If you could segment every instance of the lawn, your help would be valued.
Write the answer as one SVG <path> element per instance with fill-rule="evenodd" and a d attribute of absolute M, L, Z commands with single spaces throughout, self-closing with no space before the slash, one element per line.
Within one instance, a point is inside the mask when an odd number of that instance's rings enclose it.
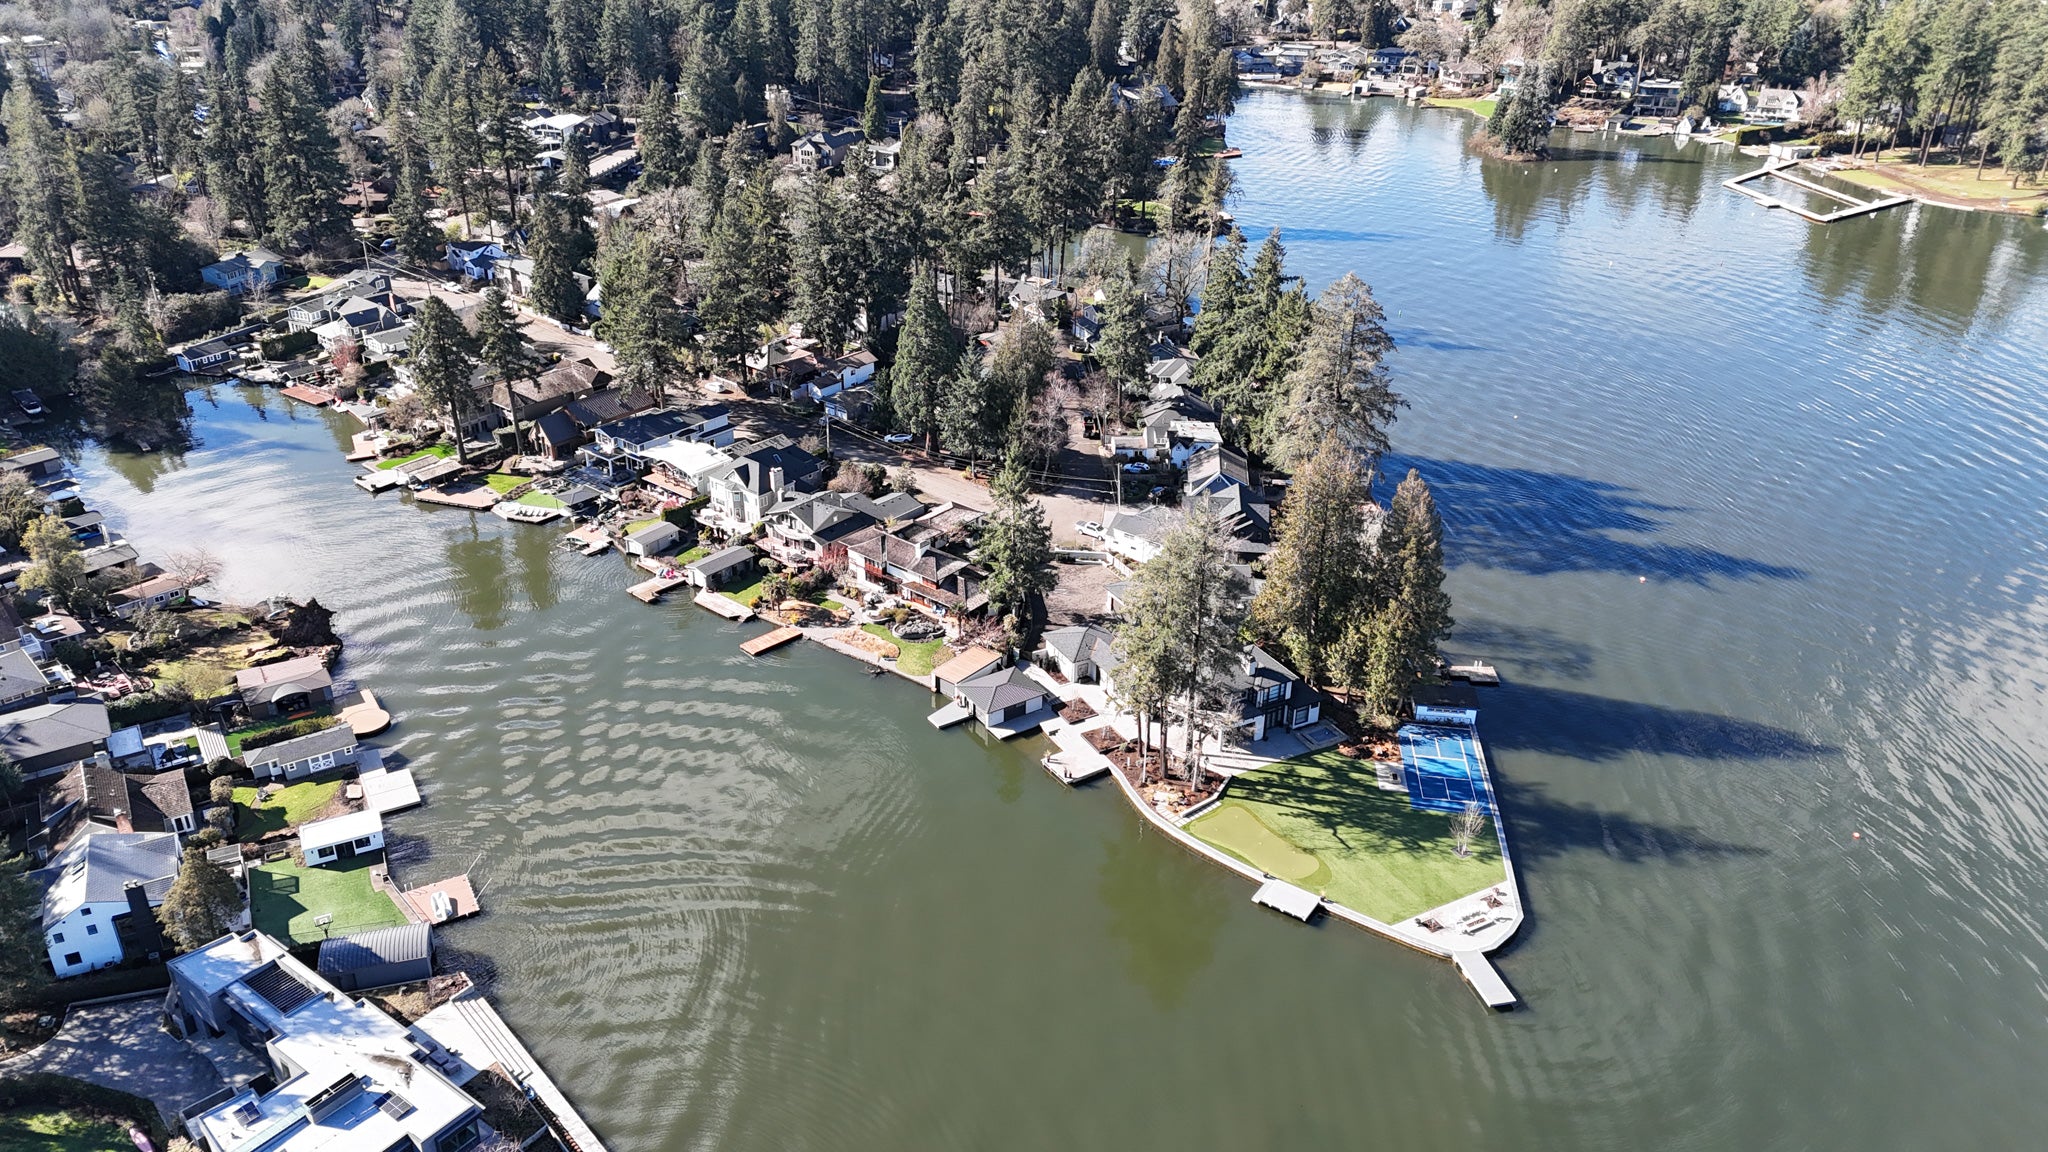
<path fill-rule="evenodd" d="M 277 728 L 296 719 L 308 718 L 303 716 L 280 716 L 257 721 L 227 734 L 226 739 L 231 755 L 238 756 L 242 753 L 244 741 L 248 738 Z"/>
<path fill-rule="evenodd" d="M 133 1148 L 125 1127 L 108 1120 L 88 1118 L 65 1110 L 23 1111 L 0 1114 L 0 1148 L 12 1152 L 109 1152 L 116 1149 Z"/>
<path fill-rule="evenodd" d="M 1465 98 L 1431 97 L 1428 101 L 1428 106 L 1437 106 L 1455 108 L 1470 112 L 1482 118 L 1489 118 L 1494 110 L 1498 101 L 1493 97 Z"/>
<path fill-rule="evenodd" d="M 723 595 L 747 607 L 754 607 L 760 597 L 766 576 L 761 574 L 747 584 L 721 590 Z"/>
<path fill-rule="evenodd" d="M 863 630 L 897 646 L 899 653 L 896 665 L 900 671 L 912 675 L 928 675 L 933 671 L 944 648 L 944 640 L 917 642 L 902 640 L 889 631 L 886 625 L 878 624 L 862 625 Z"/>
<path fill-rule="evenodd" d="M 711 554 L 711 550 L 707 545 L 699 544 L 676 556 L 673 563 L 679 567 L 703 558 Z"/>
<path fill-rule="evenodd" d="M 1454 855 L 1447 814 L 1413 811 L 1403 793 L 1379 791 L 1372 764 L 1331 750 L 1243 774 L 1232 781 L 1222 803 L 1186 827 L 1192 835 L 1259 869 L 1377 919 L 1395 923 L 1506 879 L 1492 824 L 1474 840 L 1470 858 Z"/>
<path fill-rule="evenodd" d="M 1903 153 L 1886 153 L 1890 159 L 1879 169 L 1843 169 L 1832 174 L 1846 182 L 1879 191 L 1893 193 L 1919 191 L 1975 203 L 2017 202 L 2023 204 L 2042 201 L 2048 191 L 2039 185 L 2022 185 L 2019 189 L 2012 188 L 2010 176 L 1999 168 L 1987 168 L 1979 180 L 1976 165 L 1932 162 L 1924 169 L 1913 163 L 1918 154 L 1910 151 Z"/>
<path fill-rule="evenodd" d="M 634 521 L 627 523 L 622 530 L 623 534 L 629 536 L 645 528 L 664 522 L 663 517 L 658 516 Z"/>
<path fill-rule="evenodd" d="M 519 497 L 516 502 L 519 504 L 542 508 L 557 509 L 567 507 L 561 500 L 550 494 L 536 490 L 530 490 Z"/>
<path fill-rule="evenodd" d="M 531 483 L 531 477 L 496 473 L 489 473 L 484 478 L 486 485 L 493 491 L 502 495 L 516 488 Z"/>
<path fill-rule="evenodd" d="M 435 445 L 410 454 L 378 463 L 378 470 L 389 470 L 422 458 L 429 457 L 449 458 L 455 455 L 455 450 L 452 446 L 442 445 Z"/>
<path fill-rule="evenodd" d="M 266 834 L 297 826 L 313 816 L 329 803 L 342 786 L 342 779 L 309 780 L 287 785 L 260 806 L 256 806 L 258 788 L 254 786 L 234 788 L 233 799 L 236 815 L 236 838 L 243 840 L 252 840 Z"/>
<path fill-rule="evenodd" d="M 252 916 L 255 929 L 297 945 L 317 942 L 329 937 L 408 923 L 392 897 L 371 887 L 370 875 L 373 859 L 360 857 L 340 864 L 309 868 L 296 867 L 286 861 L 260 866 L 250 874 Z M 324 926 L 314 923 L 320 915 L 332 915 L 332 922 Z"/>

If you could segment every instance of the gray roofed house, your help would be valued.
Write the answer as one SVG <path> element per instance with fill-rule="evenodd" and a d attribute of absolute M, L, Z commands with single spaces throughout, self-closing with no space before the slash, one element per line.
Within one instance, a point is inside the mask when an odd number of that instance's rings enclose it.
<path fill-rule="evenodd" d="M 0 716 L 0 752 L 14 761 L 25 778 L 49 774 L 102 750 L 111 731 L 106 706 L 96 700 L 59 703 L 44 703 Z"/>
<path fill-rule="evenodd" d="M 46 701 L 50 688 L 49 681 L 36 661 L 28 652 L 17 646 L 0 653 L 0 712 L 16 710 Z"/>
<path fill-rule="evenodd" d="M 702 515 L 708 524 L 732 530 L 748 529 L 762 521 L 785 495 L 815 490 L 822 462 L 784 436 L 776 436 L 747 445 L 732 448 L 733 460 L 705 474 L 703 483 L 711 502 Z"/>
<path fill-rule="evenodd" d="M 154 905 L 160 902 L 177 872 L 183 853 L 177 836 L 164 833 L 133 833 L 103 832 L 79 839 L 58 854 L 50 866 L 35 873 L 47 883 L 41 912 L 45 927 L 58 923 L 84 903 L 125 901 L 124 889 L 130 881 L 143 883 Z"/>
<path fill-rule="evenodd" d="M 307 655 L 243 670 L 236 672 L 236 684 L 245 708 L 253 718 L 264 718 L 293 712 L 331 702 L 333 695 L 333 681 L 324 661 L 319 655 Z"/>
<path fill-rule="evenodd" d="M 85 550 L 82 555 L 85 571 L 88 575 L 135 566 L 140 554 L 130 545 L 124 542 L 109 544 Z"/>
<path fill-rule="evenodd" d="M 975 717 L 987 725 L 995 725 L 1027 715 L 1045 705 L 1045 688 L 1035 680 L 1021 667 L 1012 667 L 987 673 L 959 683 L 956 689 L 957 697 L 965 702 Z"/>
<path fill-rule="evenodd" d="M 847 536 L 877 523 L 908 524 L 924 514 L 927 506 L 908 493 L 893 493 L 878 500 L 851 493 L 824 492 L 816 493 L 787 493 L 766 515 L 768 532 L 761 538 L 764 546 L 778 557 L 800 563 L 815 562 Z"/>
<path fill-rule="evenodd" d="M 562 410 L 580 427 L 589 430 L 601 425 L 619 420 L 652 406 L 652 399 L 643 393 L 624 394 L 618 387 L 610 387 L 570 402 Z"/>
<path fill-rule="evenodd" d="M 1114 635 L 1106 629 L 1090 625 L 1074 625 L 1050 630 L 1043 633 L 1041 655 L 1069 682 L 1079 683 L 1094 679 L 1102 666 L 1114 667 Z"/>
<path fill-rule="evenodd" d="M 642 556 L 653 556 L 661 554 L 671 548 L 680 541 L 682 533 L 680 528 L 665 519 L 642 527 L 624 537 L 622 550 L 631 555 Z"/>
<path fill-rule="evenodd" d="M 542 455 L 557 459 L 566 457 L 573 446 L 582 438 L 582 434 L 567 414 L 561 411 L 545 413 L 532 423 L 533 431 Z"/>
<path fill-rule="evenodd" d="M 424 922 L 355 933 L 321 942 L 316 970 L 340 991 L 352 992 L 429 979 L 432 973 L 431 928 Z"/>
<path fill-rule="evenodd" d="M 341 765 L 354 764 L 359 744 L 348 723 L 338 723 L 317 732 L 253 749 L 244 748 L 242 759 L 257 778 L 281 778 L 293 780 Z"/>
<path fill-rule="evenodd" d="M 715 589 L 724 587 L 753 572 L 757 565 L 757 556 L 753 549 L 744 545 L 736 545 L 708 555 L 687 565 L 685 571 L 690 583 L 702 589 Z"/>
<path fill-rule="evenodd" d="M 1165 538 L 1180 519 L 1179 514 L 1164 507 L 1152 506 L 1143 508 L 1124 508 L 1112 512 L 1105 522 L 1105 541 L 1112 550 L 1139 564 L 1148 562 L 1159 554 Z"/>
<path fill-rule="evenodd" d="M 99 756 L 75 764 L 44 792 L 39 801 L 40 830 L 32 839 L 32 846 L 41 855 L 61 852 L 77 835 L 94 831 L 191 833 L 197 827 L 190 790 L 183 772 L 123 773 Z"/>

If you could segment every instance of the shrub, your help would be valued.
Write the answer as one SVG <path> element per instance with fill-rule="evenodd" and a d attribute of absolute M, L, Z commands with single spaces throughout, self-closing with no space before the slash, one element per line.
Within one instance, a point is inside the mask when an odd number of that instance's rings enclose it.
<path fill-rule="evenodd" d="M 319 716 L 295 720 L 243 738 L 240 744 L 244 751 L 265 747 L 321 731 L 334 725 L 338 721 L 332 716 Z"/>
<path fill-rule="evenodd" d="M 108 704 L 108 719 L 111 726 L 120 727 L 163 719 L 186 712 L 190 703 L 189 697 L 180 692 L 164 692 L 153 691 L 131 695 Z"/>
<path fill-rule="evenodd" d="M 215 776 L 209 784 L 208 794 L 210 801 L 216 804 L 230 804 L 236 784 L 233 778 L 225 776 Z"/>
<path fill-rule="evenodd" d="M 287 360 L 317 346 L 317 338 L 311 329 L 261 338 L 258 343 L 264 360 Z"/>
<path fill-rule="evenodd" d="M 156 323 L 165 341 L 174 343 L 192 339 L 213 331 L 230 327 L 241 319 L 240 307 L 233 297 L 222 290 L 200 293 L 174 294 L 161 297 L 156 308 Z"/>

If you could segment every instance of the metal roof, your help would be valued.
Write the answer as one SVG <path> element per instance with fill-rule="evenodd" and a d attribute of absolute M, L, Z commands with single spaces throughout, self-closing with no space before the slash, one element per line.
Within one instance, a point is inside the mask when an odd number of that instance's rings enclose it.
<path fill-rule="evenodd" d="M 376 965 L 405 963 L 431 959 L 431 930 L 429 924 L 417 923 L 356 933 L 322 942 L 319 950 L 317 968 L 323 975 L 349 972 Z"/>

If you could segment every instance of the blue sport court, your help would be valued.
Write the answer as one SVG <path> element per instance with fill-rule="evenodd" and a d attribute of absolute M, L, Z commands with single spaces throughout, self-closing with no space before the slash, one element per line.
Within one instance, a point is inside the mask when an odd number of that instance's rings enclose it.
<path fill-rule="evenodd" d="M 1449 813 L 1460 812 L 1468 802 L 1476 801 L 1489 811 L 1492 806 L 1480 768 L 1474 735 L 1467 729 L 1410 723 L 1398 731 L 1404 779 L 1413 809 Z"/>

